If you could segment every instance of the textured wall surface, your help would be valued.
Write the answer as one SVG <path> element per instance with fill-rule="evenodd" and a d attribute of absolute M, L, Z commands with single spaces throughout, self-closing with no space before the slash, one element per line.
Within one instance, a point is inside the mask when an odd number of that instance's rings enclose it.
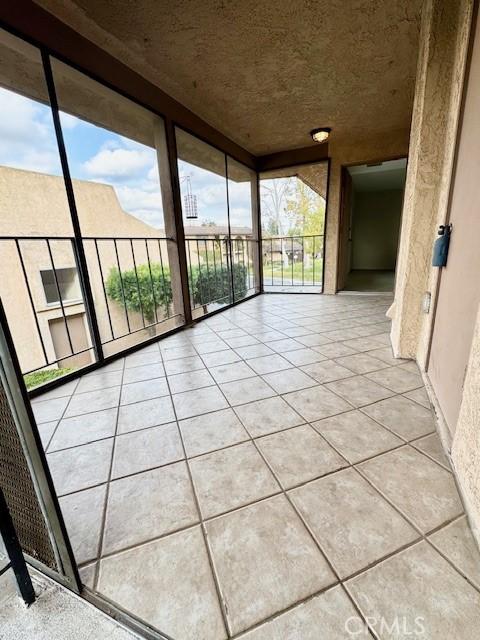
<path fill-rule="evenodd" d="M 395 355 L 417 359 L 421 367 L 425 366 L 433 315 L 422 314 L 422 300 L 426 291 L 435 292 L 438 270 L 431 268 L 432 248 L 438 225 L 443 223 L 446 217 L 466 58 L 473 0 L 450 0 L 446 1 L 426 0 L 424 8 L 420 51 L 407 172 L 397 271 L 392 336 Z"/>
<path fill-rule="evenodd" d="M 464 394 L 452 449 L 452 457 L 464 499 L 467 504 L 472 526 L 477 540 L 480 545 L 480 310 L 477 319 L 468 368 L 464 384 Z"/>
<path fill-rule="evenodd" d="M 332 126 L 339 142 L 356 134 L 360 123 L 363 130 L 381 132 L 409 127 L 413 95 L 421 0 L 316 0 L 261 2 L 250 0 L 235 2 L 176 0 L 118 0 L 114 2 L 91 0 L 35 0 L 40 5 L 171 95 L 222 132 L 255 154 L 311 145 L 309 130 L 319 126 Z"/>

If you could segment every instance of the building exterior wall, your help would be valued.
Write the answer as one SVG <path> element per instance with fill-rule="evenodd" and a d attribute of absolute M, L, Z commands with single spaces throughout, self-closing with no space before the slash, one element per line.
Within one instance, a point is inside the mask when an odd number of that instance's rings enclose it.
<path fill-rule="evenodd" d="M 63 178 L 55 176 L 4 167 L 0 167 L 0 236 L 34 237 L 50 237 L 52 254 L 56 268 L 76 267 L 71 241 L 67 239 L 54 239 L 74 237 Z M 15 242 L 11 240 L 0 240 L 0 296 L 4 305 L 22 369 L 28 371 L 46 365 Z M 164 235 L 163 230 L 155 229 L 125 212 L 121 207 L 113 188 L 109 185 L 73 180 L 83 236 L 89 237 L 126 237 L 157 238 Z M 56 358 L 48 322 L 62 317 L 61 304 L 47 304 L 40 272 L 52 268 L 46 242 L 42 240 L 21 240 L 20 245 L 38 322 L 48 360 L 53 362 Z M 112 336 L 94 241 L 85 240 L 84 245 L 102 342 L 111 340 Z M 117 265 L 114 243 L 110 240 L 99 240 L 98 245 L 104 279 L 111 269 Z M 108 305 L 116 337 L 128 332 L 124 308 L 109 299 Z M 117 245 L 121 270 L 134 269 L 130 242 L 118 240 Z M 165 241 L 148 243 L 151 262 L 159 262 L 160 250 L 166 267 L 168 263 Z M 67 316 L 85 313 L 83 300 L 65 302 L 64 308 Z M 134 242 L 136 266 L 147 263 L 145 242 Z M 141 314 L 129 312 L 130 332 L 143 328 Z M 121 347 L 125 348 L 138 342 L 139 336 L 135 334 L 122 338 Z M 107 354 L 118 349 L 112 346 L 106 348 Z"/>

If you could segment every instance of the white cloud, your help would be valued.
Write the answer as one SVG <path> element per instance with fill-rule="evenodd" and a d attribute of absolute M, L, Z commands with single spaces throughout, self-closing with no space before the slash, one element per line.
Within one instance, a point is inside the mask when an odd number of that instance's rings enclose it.
<path fill-rule="evenodd" d="M 2 115 L 0 122 L 0 164 L 17 168 L 48 173 L 61 174 L 61 170 L 56 139 L 50 109 L 46 106 L 10 91 L 0 88 L 0 111 Z"/>
<path fill-rule="evenodd" d="M 145 174 L 146 169 L 151 167 L 152 163 L 152 154 L 147 150 L 143 151 L 119 148 L 115 149 L 103 149 L 83 164 L 84 169 L 86 174 L 95 179 L 131 179 Z"/>

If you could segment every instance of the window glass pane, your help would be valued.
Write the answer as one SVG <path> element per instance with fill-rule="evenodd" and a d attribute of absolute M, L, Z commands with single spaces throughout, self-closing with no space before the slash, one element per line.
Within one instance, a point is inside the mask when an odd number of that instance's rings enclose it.
<path fill-rule="evenodd" d="M 61 268 L 56 270 L 56 276 L 58 284 L 55 281 L 55 275 L 53 270 L 42 271 L 41 276 L 47 302 L 51 304 L 60 302 L 59 289 L 62 302 L 70 302 L 81 298 L 81 292 L 77 272 L 75 268 Z"/>
<path fill-rule="evenodd" d="M 49 309 L 49 300 L 58 301 L 58 292 L 47 285 L 47 297 L 42 281 L 42 272 L 52 270 L 52 263 L 60 273 L 75 270 L 76 262 L 71 239 L 73 232 L 70 213 L 40 52 L 34 47 L 0 29 L 0 235 L 13 238 L 0 241 L 0 292 L 22 371 L 31 374 L 25 377 L 28 387 L 48 381 L 69 370 L 91 363 L 94 359 L 82 295 L 77 281 L 74 292 L 75 304 L 68 307 L 67 314 L 75 313 L 81 326 L 81 339 L 77 340 L 66 326 L 62 310 L 58 305 Z M 60 285 L 62 297 L 72 298 L 71 287 Z"/>
<path fill-rule="evenodd" d="M 268 172 L 261 175 L 260 192 L 264 286 L 267 290 L 277 291 L 290 290 L 321 291 L 323 278 L 324 235 L 328 170 L 328 163 L 324 162 Z"/>
<path fill-rule="evenodd" d="M 176 129 L 178 164 L 181 193 L 192 306 L 195 318 L 199 316 L 222 307 L 232 302 L 232 286 L 231 263 L 229 240 L 229 229 L 225 154 L 180 129 Z"/>
<path fill-rule="evenodd" d="M 239 300 L 256 291 L 258 286 L 255 265 L 257 259 L 258 245 L 257 241 L 258 235 L 256 230 L 254 204 L 257 200 L 256 195 L 257 186 L 256 173 L 252 170 L 231 158 L 227 156 L 228 192 L 229 212 L 231 232 L 232 261 L 235 269 L 239 274 L 242 270 L 245 283 L 244 287 L 242 278 L 241 285 L 235 289 L 235 300 Z"/>
<path fill-rule="evenodd" d="M 58 101 L 62 128 L 78 213 L 95 301 L 99 327 L 106 354 L 110 354 L 171 329 L 183 322 L 182 309 L 173 293 L 171 264 L 175 259 L 176 251 L 174 243 L 167 240 L 163 199 L 170 187 L 169 180 L 164 177 L 168 165 L 165 156 L 164 123 L 160 117 L 57 60 L 51 59 Z"/>

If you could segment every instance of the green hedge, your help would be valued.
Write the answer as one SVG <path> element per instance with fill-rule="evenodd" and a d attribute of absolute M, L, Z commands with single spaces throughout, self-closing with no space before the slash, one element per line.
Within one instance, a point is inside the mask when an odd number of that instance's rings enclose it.
<path fill-rule="evenodd" d="M 117 268 L 111 268 L 106 283 L 106 290 L 108 297 L 122 306 L 126 306 L 127 310 L 139 313 L 143 312 L 146 321 L 152 324 L 155 320 L 155 309 L 162 308 L 166 313 L 172 300 L 172 289 L 170 273 L 168 268 L 164 267 L 162 276 L 162 266 L 157 263 L 151 263 L 150 270 L 147 264 L 137 265 L 137 272 L 133 269 L 119 272 Z M 192 269 L 189 273 L 190 279 L 189 283 L 192 300 L 195 306 L 205 306 L 213 302 L 230 302 L 231 277 L 230 270 L 224 266 L 207 269 L 206 264 Z M 235 292 L 235 301 L 244 298 L 247 293 L 247 268 L 240 263 L 233 266 L 233 277 Z"/>

